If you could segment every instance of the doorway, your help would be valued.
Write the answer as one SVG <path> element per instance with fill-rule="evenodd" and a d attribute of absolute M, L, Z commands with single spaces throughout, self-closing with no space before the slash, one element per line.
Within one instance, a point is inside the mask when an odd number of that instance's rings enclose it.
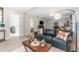
<path fill-rule="evenodd" d="M 15 14 L 10 14 L 10 30 L 11 34 L 10 32 L 10 36 L 20 36 L 20 16 Z M 12 27 L 14 27 L 14 31 L 13 29 L 14 32 L 11 32 L 11 30 Z"/>

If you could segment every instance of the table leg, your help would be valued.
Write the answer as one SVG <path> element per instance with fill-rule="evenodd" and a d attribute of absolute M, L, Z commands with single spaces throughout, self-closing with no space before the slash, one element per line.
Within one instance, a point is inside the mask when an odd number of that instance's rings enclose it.
<path fill-rule="evenodd" d="M 27 53 L 28 51 L 28 50 L 26 46 L 24 46 L 26 51 Z"/>

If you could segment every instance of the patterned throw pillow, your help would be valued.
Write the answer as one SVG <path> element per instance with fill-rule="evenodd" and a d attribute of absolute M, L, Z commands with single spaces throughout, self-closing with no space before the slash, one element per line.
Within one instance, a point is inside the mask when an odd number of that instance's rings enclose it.
<path fill-rule="evenodd" d="M 59 31 L 59 32 L 56 38 L 63 39 L 65 42 L 67 38 L 67 36 L 70 34 L 68 33 L 63 31 Z"/>

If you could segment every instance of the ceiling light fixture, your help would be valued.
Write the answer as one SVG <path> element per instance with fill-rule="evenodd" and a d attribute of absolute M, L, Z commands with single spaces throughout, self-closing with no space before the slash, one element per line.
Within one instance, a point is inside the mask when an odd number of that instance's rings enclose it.
<path fill-rule="evenodd" d="M 54 14 L 53 18 L 57 20 L 62 18 L 62 15 L 59 13 L 55 13 L 57 14 Z"/>
<path fill-rule="evenodd" d="M 56 14 L 52 13 L 51 12 L 50 17 L 54 17 L 52 18 L 57 20 L 62 18 L 62 17 L 61 13 L 54 13 Z"/>
<path fill-rule="evenodd" d="M 50 17 L 53 17 L 55 15 L 52 13 L 51 12 Z"/>

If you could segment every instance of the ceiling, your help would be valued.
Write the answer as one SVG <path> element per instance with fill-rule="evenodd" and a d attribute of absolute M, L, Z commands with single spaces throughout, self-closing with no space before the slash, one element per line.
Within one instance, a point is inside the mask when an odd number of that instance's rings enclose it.
<path fill-rule="evenodd" d="M 72 7 L 74 8 L 66 7 L 39 7 L 37 8 L 32 10 L 28 12 L 27 13 L 31 15 L 37 16 L 47 19 L 51 19 L 50 15 L 51 13 L 54 14 L 64 9 L 70 9 L 75 11 L 77 8 Z M 66 11 L 62 13 L 63 15 L 67 16 L 69 13 L 70 12 Z"/>
<path fill-rule="evenodd" d="M 9 7 L 12 9 L 17 10 L 23 12 L 25 12 L 29 14 L 34 16 L 38 16 L 46 19 L 51 19 L 50 16 L 51 13 L 54 14 L 57 12 L 58 12 L 64 9 L 70 9 L 75 11 L 77 8 L 75 7 Z M 62 14 L 64 15 L 68 15 L 68 11 L 67 11 Z"/>
<path fill-rule="evenodd" d="M 34 7 L 3 7 L 6 8 L 18 11 L 23 12 L 25 12 L 33 8 Z"/>

